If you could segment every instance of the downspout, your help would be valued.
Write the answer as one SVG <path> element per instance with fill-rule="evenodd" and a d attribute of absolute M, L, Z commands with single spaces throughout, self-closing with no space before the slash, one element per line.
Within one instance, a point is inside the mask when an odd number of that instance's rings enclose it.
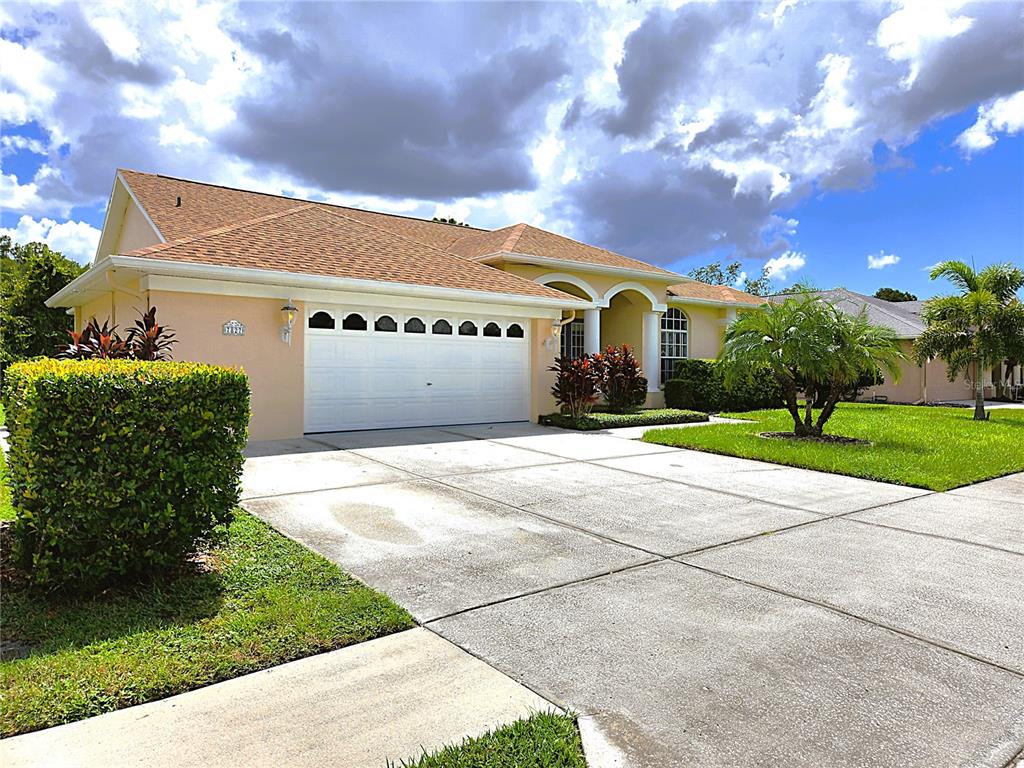
<path fill-rule="evenodd" d="M 111 317 L 110 321 L 112 326 L 116 325 L 116 293 L 119 291 L 127 294 L 141 300 L 143 298 L 141 294 L 136 291 L 130 290 L 116 284 L 115 279 L 116 269 L 110 269 L 105 274 L 105 278 L 107 283 L 110 288 L 111 298 Z"/>

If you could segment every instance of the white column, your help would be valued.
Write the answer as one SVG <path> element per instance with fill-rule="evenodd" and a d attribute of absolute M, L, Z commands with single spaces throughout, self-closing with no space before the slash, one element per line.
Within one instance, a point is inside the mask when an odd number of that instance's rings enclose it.
<path fill-rule="evenodd" d="M 648 392 L 658 392 L 660 383 L 660 324 L 659 313 L 646 311 L 643 315 L 643 337 L 642 366 L 643 372 L 648 381 Z"/>
<path fill-rule="evenodd" d="M 601 351 L 600 325 L 600 308 L 588 309 L 584 311 L 584 352 L 587 354 L 594 354 Z"/>

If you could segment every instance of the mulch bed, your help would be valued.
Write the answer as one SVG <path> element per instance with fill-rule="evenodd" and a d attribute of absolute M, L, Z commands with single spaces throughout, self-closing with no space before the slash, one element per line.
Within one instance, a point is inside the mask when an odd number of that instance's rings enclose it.
<path fill-rule="evenodd" d="M 873 444 L 872 441 L 835 435 L 807 436 L 797 436 L 795 433 L 791 432 L 763 432 L 759 433 L 760 437 L 771 439 L 786 439 L 804 442 L 811 442 L 827 444 L 850 445 L 861 445 L 868 446 Z"/>

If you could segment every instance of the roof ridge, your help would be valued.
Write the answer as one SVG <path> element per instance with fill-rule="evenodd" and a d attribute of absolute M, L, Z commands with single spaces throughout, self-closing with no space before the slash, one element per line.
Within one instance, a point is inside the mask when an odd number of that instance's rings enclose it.
<path fill-rule="evenodd" d="M 233 224 L 213 228 L 188 237 L 180 238 L 155 245 L 132 250 L 127 253 L 150 253 L 159 252 L 174 247 L 192 243 L 249 226 L 280 218 L 305 210 L 316 208 L 316 203 L 307 202 L 288 209 L 270 214 L 266 214 Z"/>
<path fill-rule="evenodd" d="M 466 261 L 456 255 L 431 244 L 425 243 L 419 240 L 393 231 L 370 222 L 363 221 L 357 218 L 352 217 L 338 211 L 328 209 L 323 211 L 337 217 L 346 219 L 359 225 L 366 226 L 404 240 L 441 253 L 461 261 Z"/>
<path fill-rule="evenodd" d="M 521 222 L 511 226 L 512 231 L 502 244 L 501 249 L 503 251 L 511 251 L 521 238 L 528 224 Z"/>
<path fill-rule="evenodd" d="M 116 168 L 118 173 L 126 172 L 176 181 L 203 186 L 268 197 L 333 208 L 368 213 L 419 222 L 473 230 L 480 233 L 494 231 L 469 225 L 457 225 L 446 222 L 406 215 L 349 206 L 323 201 L 312 200 L 284 195 L 201 181 L 163 174 L 153 173 L 126 168 Z"/>

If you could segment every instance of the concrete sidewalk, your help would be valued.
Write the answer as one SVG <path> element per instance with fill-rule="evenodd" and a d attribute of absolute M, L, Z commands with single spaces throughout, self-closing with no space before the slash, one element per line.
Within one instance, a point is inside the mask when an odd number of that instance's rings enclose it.
<path fill-rule="evenodd" d="M 312 768 L 334 765 L 349 768 L 383 768 L 387 760 L 398 762 L 529 715 L 535 711 L 554 709 L 549 702 L 425 628 L 415 629 L 283 665 L 145 705 L 133 707 L 70 724 L 0 741 L 0 765 L 6 768 L 205 768 L 226 766 Z"/>

